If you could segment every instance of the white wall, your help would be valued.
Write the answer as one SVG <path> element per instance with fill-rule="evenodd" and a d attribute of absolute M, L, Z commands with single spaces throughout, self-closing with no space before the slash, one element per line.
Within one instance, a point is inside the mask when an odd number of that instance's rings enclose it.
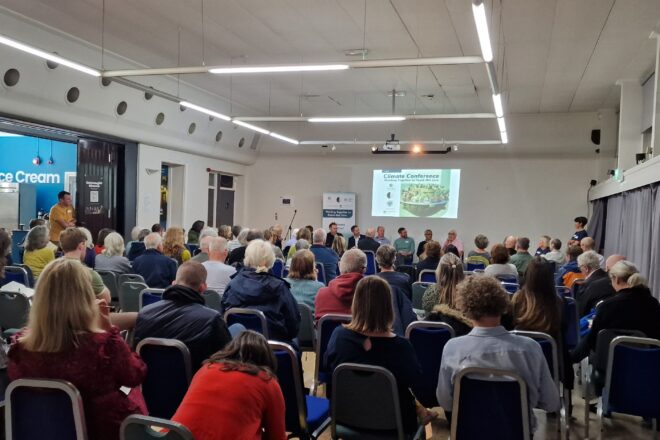
<path fill-rule="evenodd" d="M 473 237 L 480 232 L 486 234 L 492 243 L 501 241 L 507 234 L 530 237 L 535 245 L 539 235 L 544 234 L 560 238 L 564 243 L 573 232 L 573 218 L 579 215 L 587 215 L 587 191 L 590 179 L 595 178 L 599 165 L 596 159 L 584 158 L 517 158 L 504 156 L 475 158 L 434 156 L 415 158 L 408 156 L 363 156 L 341 157 L 332 155 L 311 157 L 279 158 L 261 154 L 255 165 L 247 167 L 247 182 L 249 198 L 246 212 L 247 226 L 262 227 L 278 222 L 287 226 L 294 209 L 299 210 L 294 227 L 308 224 L 321 225 L 322 192 L 327 191 L 357 192 L 357 223 L 364 229 L 370 226 L 385 225 L 387 236 L 394 237 L 399 226 L 405 226 L 417 242 L 426 228 L 432 228 L 436 239 L 444 238 L 448 229 L 455 228 L 468 249 L 472 248 Z M 401 219 L 371 216 L 371 198 L 372 170 L 383 168 L 458 168 L 462 170 L 458 219 Z M 281 207 L 279 198 L 284 195 L 294 197 L 295 207 Z"/>
<path fill-rule="evenodd" d="M 224 161 L 142 144 L 140 144 L 138 154 L 138 178 L 137 190 L 138 194 L 137 225 L 147 227 L 159 222 L 160 178 L 160 171 L 163 163 L 181 165 L 183 169 L 183 198 L 182 227 L 188 229 L 195 220 L 207 221 L 207 208 L 208 168 L 228 174 L 238 176 L 236 184 L 235 219 L 237 223 L 243 222 L 244 217 L 245 186 L 244 182 L 245 166 Z M 150 175 L 146 170 L 158 170 Z"/>

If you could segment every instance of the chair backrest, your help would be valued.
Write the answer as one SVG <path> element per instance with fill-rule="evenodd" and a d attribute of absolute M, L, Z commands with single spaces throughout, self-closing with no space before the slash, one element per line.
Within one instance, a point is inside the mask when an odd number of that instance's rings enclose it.
<path fill-rule="evenodd" d="M 417 309 L 419 310 L 423 309 L 422 298 L 424 294 L 427 289 L 432 283 L 420 282 L 413 282 L 412 289 L 412 303 L 413 309 Z"/>
<path fill-rule="evenodd" d="M 23 293 L 0 291 L 0 327 L 6 330 L 9 329 L 20 329 L 26 326 L 28 319 L 30 308 L 30 304 L 29 300 Z"/>
<path fill-rule="evenodd" d="M 443 322 L 415 321 L 408 325 L 405 335 L 412 345 L 415 350 L 422 371 L 422 375 L 412 390 L 417 399 L 423 406 L 428 408 L 438 406 L 436 395 L 439 373 L 443 350 L 446 343 L 456 335 L 453 329 L 449 324 Z"/>
<path fill-rule="evenodd" d="M 115 273 L 110 271 L 97 270 L 96 272 L 100 275 L 105 285 L 109 290 L 111 294 L 112 300 L 118 301 L 119 297 L 119 290 L 117 281 L 117 277 Z"/>
<path fill-rule="evenodd" d="M 414 266 L 410 265 L 397 265 L 396 267 L 396 271 L 408 274 L 411 283 L 415 281 L 417 277 L 416 269 Z"/>
<path fill-rule="evenodd" d="M 332 438 L 339 438 L 338 431 L 345 427 L 355 431 L 370 431 L 372 438 L 377 438 L 373 431 L 394 433 L 398 439 L 404 440 L 404 435 L 401 411 L 396 380 L 390 371 L 378 366 L 346 363 L 338 365 L 332 376 L 332 395 L 331 406 L 332 420 L 331 424 Z"/>
<path fill-rule="evenodd" d="M 326 371 L 323 367 L 323 358 L 333 331 L 342 324 L 349 323 L 351 320 L 351 316 L 342 314 L 326 314 L 320 318 L 317 324 L 316 350 L 315 369 L 314 374 L 315 384 L 326 383 L 330 377 L 330 371 Z"/>
<path fill-rule="evenodd" d="M 298 303 L 298 307 L 301 318 L 300 326 L 298 336 L 299 347 L 301 351 L 309 351 L 314 352 L 316 347 L 316 332 L 314 326 L 314 315 L 311 307 L 306 304 Z"/>
<path fill-rule="evenodd" d="M 573 298 L 567 297 L 562 297 L 564 308 L 563 307 L 564 325 L 565 327 L 562 332 L 563 338 L 564 348 L 570 350 L 574 349 L 577 345 L 580 339 L 579 320 L 576 302 Z"/>
<path fill-rule="evenodd" d="M 137 274 L 121 274 L 117 275 L 117 284 L 119 289 L 123 283 L 128 282 L 138 282 L 145 283 L 144 279 L 141 275 Z"/>
<path fill-rule="evenodd" d="M 82 398 L 75 386 L 67 381 L 43 379 L 19 379 L 10 383 L 6 391 L 5 412 L 6 438 L 10 440 L 27 440 L 43 438 L 86 440 L 87 436 L 83 403 Z"/>
<path fill-rule="evenodd" d="M 190 352 L 184 343 L 175 339 L 145 338 L 138 345 L 136 350 L 147 365 L 147 375 L 142 385 L 142 391 L 150 414 L 154 416 L 168 419 L 172 417 L 186 393 L 191 379 L 191 365 Z"/>
<path fill-rule="evenodd" d="M 19 264 L 15 266 L 17 266 L 24 269 L 27 272 L 29 285 L 26 287 L 34 287 L 35 284 L 33 272 L 29 266 L 24 264 Z"/>
<path fill-rule="evenodd" d="M 186 243 L 185 245 L 188 250 L 191 254 L 192 256 L 199 248 L 200 250 L 200 246 L 196 244 L 192 244 Z"/>
<path fill-rule="evenodd" d="M 194 440 L 192 434 L 188 428 L 177 422 L 160 418 L 133 414 L 129 416 L 122 422 L 120 430 L 120 440 L 152 440 L 156 439 L 163 440 Z M 153 427 L 160 428 L 158 432 Z"/>
<path fill-rule="evenodd" d="M 559 354 L 557 344 L 553 337 L 545 333 L 533 331 L 514 330 L 510 333 L 528 337 L 536 341 L 540 345 L 554 381 L 559 387 L 559 382 L 560 378 L 559 373 Z"/>
<path fill-rule="evenodd" d="M 548 260 L 545 260 L 546 264 L 548 264 L 551 268 L 553 273 L 556 273 L 557 267 L 556 268 L 557 264 L 555 261 Z"/>
<path fill-rule="evenodd" d="M 23 267 L 17 266 L 4 266 L 5 273 L 4 277 L 0 282 L 0 286 L 7 284 L 12 281 L 17 282 L 24 285 L 24 286 L 28 287 L 32 284 L 28 272 Z"/>
<path fill-rule="evenodd" d="M 146 306 L 150 305 L 162 300 L 162 292 L 154 292 L 155 289 L 143 289 L 139 295 L 139 310 L 142 310 Z"/>
<path fill-rule="evenodd" d="M 604 329 L 599 331 L 596 339 L 595 354 L 593 361 L 594 368 L 604 373 L 606 370 L 609 360 L 609 352 L 611 343 L 616 337 L 625 336 L 644 338 L 647 336 L 642 332 L 637 330 L 619 329 Z"/>
<path fill-rule="evenodd" d="M 437 281 L 435 271 L 429 269 L 425 269 L 420 272 L 418 279 L 419 282 L 434 283 L 438 282 Z"/>
<path fill-rule="evenodd" d="M 512 294 L 518 291 L 520 287 L 520 286 L 517 282 L 515 283 L 505 282 L 501 282 L 502 287 L 509 293 Z"/>
<path fill-rule="evenodd" d="M 264 313 L 258 310 L 243 308 L 231 308 L 224 313 L 224 318 L 227 326 L 231 326 L 232 324 L 239 323 L 243 325 L 246 329 L 255 331 L 262 334 L 268 340 L 268 330 L 267 321 Z"/>
<path fill-rule="evenodd" d="M 203 296 L 206 306 L 215 310 L 222 313 L 222 309 L 221 298 L 220 294 L 214 290 L 208 290 L 204 292 Z"/>
<path fill-rule="evenodd" d="M 284 267 L 282 271 L 282 278 L 284 278 L 288 277 L 289 272 L 289 268 L 288 267 Z"/>
<path fill-rule="evenodd" d="M 520 376 L 514 372 L 501 370 L 469 367 L 462 370 L 455 376 L 454 385 L 451 432 L 451 438 L 465 440 L 485 438 L 486 431 L 488 440 L 527 440 L 531 439 L 530 430 L 530 413 L 528 407 L 527 389 L 526 384 Z"/>
<path fill-rule="evenodd" d="M 375 275 L 377 272 L 377 266 L 375 258 L 375 255 L 373 251 L 366 250 L 364 252 L 367 258 L 367 266 L 365 272 L 365 276 L 370 275 Z"/>
<path fill-rule="evenodd" d="M 140 293 L 149 287 L 144 283 L 140 282 L 126 281 L 119 287 L 119 301 L 120 307 L 123 312 L 138 312 L 140 308 Z"/>
<path fill-rule="evenodd" d="M 277 258 L 274 262 L 273 266 L 271 270 L 274 275 L 278 277 L 282 277 L 283 275 L 284 261 L 281 259 Z"/>
<path fill-rule="evenodd" d="M 469 271 L 473 271 L 476 269 L 485 269 L 486 265 L 483 263 L 478 263 L 472 262 L 468 260 L 466 268 Z"/>
<path fill-rule="evenodd" d="M 609 346 L 609 352 L 603 396 L 603 409 L 607 412 L 611 411 L 639 416 L 647 418 L 660 418 L 660 376 L 660 340 L 628 336 L 618 336 L 613 339 Z"/>
<path fill-rule="evenodd" d="M 518 283 L 518 280 L 517 276 L 513 275 L 500 274 L 495 276 L 495 278 L 496 278 L 502 282 L 511 283 Z"/>
<path fill-rule="evenodd" d="M 314 265 L 316 265 L 317 275 L 317 280 L 322 283 L 326 285 L 328 284 L 327 279 L 325 272 L 324 265 L 318 262 Z"/>
<path fill-rule="evenodd" d="M 571 290 L 564 286 L 555 286 L 555 289 L 558 295 L 562 297 L 571 296 Z"/>
<path fill-rule="evenodd" d="M 273 341 L 267 341 L 277 359 L 277 376 L 278 382 L 285 400 L 285 421 L 286 431 L 296 433 L 307 432 L 307 408 L 304 395 L 304 388 L 302 382 L 302 372 L 299 358 L 291 346 L 284 343 Z"/>

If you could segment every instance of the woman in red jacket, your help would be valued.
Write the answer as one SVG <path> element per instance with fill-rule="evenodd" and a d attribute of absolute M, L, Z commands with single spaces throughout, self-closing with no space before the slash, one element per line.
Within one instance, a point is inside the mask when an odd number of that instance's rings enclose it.
<path fill-rule="evenodd" d="M 146 414 L 146 407 L 139 388 L 146 374 L 146 366 L 137 354 L 133 353 L 121 337 L 117 328 L 111 325 L 105 300 L 96 300 L 92 287 L 88 269 L 79 262 L 71 259 L 58 259 L 48 264 L 40 275 L 30 313 L 28 326 L 10 348 L 9 355 L 8 375 L 11 380 L 22 378 L 41 378 L 67 380 L 77 387 L 82 396 L 89 438 L 103 440 L 118 439 L 121 422 L 129 415 L 135 413 Z"/>
<path fill-rule="evenodd" d="M 254 331 L 244 331 L 222 350 L 214 354 L 196 373 L 182 402 L 172 419 L 188 427 L 196 440 L 262 440 L 283 440 L 287 438 L 285 430 L 285 407 L 283 395 L 274 374 L 276 363 L 274 356 L 264 337 Z"/>

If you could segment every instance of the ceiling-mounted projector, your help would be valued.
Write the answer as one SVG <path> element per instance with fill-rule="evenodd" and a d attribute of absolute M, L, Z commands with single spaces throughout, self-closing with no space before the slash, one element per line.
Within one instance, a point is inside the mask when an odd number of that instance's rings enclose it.
<path fill-rule="evenodd" d="M 382 150 L 387 151 L 399 151 L 401 148 L 398 139 L 395 139 L 395 134 L 391 134 L 391 135 L 390 139 L 386 141 L 384 145 L 382 146 Z"/>

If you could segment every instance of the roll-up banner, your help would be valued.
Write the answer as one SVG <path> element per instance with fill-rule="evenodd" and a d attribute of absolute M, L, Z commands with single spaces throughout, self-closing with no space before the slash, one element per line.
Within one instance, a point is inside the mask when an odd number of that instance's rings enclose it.
<path fill-rule="evenodd" d="M 323 193 L 322 218 L 322 224 L 324 229 L 328 230 L 330 223 L 335 222 L 338 226 L 338 231 L 346 236 L 350 233 L 351 226 L 355 224 L 356 218 L 356 214 L 355 210 L 356 204 L 356 193 L 343 193 L 333 192 L 331 193 Z"/>

